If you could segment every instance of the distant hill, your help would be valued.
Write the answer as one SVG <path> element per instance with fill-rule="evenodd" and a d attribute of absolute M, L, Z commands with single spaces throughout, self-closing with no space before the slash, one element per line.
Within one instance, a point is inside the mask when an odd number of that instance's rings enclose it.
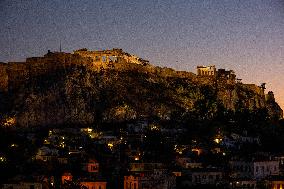
<path fill-rule="evenodd" d="M 120 49 L 101 51 L 89 51 L 82 49 L 73 53 L 49 52 L 43 57 L 28 58 L 24 63 L 0 63 L 0 108 L 2 120 L 14 117 L 18 126 L 38 126 L 71 124 L 88 125 L 106 122 L 119 122 L 138 119 L 153 119 L 169 121 L 182 121 L 189 118 L 199 120 L 212 119 L 222 112 L 250 111 L 265 110 L 269 113 L 270 119 L 278 119 L 283 116 L 283 112 L 274 99 L 272 91 L 268 95 L 264 95 L 264 89 L 253 84 L 245 84 L 237 82 L 235 78 L 229 77 L 230 73 L 220 69 L 213 75 L 198 75 L 188 72 L 176 71 L 172 69 L 153 66 L 149 62 L 138 57 L 124 52 Z"/>

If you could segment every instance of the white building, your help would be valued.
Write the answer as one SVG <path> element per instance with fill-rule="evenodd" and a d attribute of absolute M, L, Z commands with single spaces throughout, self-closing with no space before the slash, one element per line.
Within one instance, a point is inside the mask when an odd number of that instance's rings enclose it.
<path fill-rule="evenodd" d="M 266 178 L 266 177 L 278 175 L 280 174 L 279 163 L 279 161 L 273 160 L 268 160 L 264 161 L 230 161 L 229 164 L 231 172 L 230 176 L 232 177 L 230 178 L 251 178 L 259 180 Z"/>
<path fill-rule="evenodd" d="M 279 175 L 280 171 L 279 166 L 279 161 L 272 160 L 270 161 L 257 161 L 253 162 L 253 166 L 254 170 L 253 175 L 254 173 L 254 178 L 258 179 L 262 179 L 268 177 L 266 176 Z"/>
<path fill-rule="evenodd" d="M 192 184 L 195 185 L 200 185 L 198 184 L 207 185 L 214 185 L 221 181 L 222 179 L 222 172 L 220 171 L 214 171 L 207 170 L 203 171 L 200 171 L 192 172 Z"/>
<path fill-rule="evenodd" d="M 3 184 L 2 187 L 2 189 L 42 189 L 42 185 L 41 183 L 25 182 L 21 182 L 19 183 Z"/>

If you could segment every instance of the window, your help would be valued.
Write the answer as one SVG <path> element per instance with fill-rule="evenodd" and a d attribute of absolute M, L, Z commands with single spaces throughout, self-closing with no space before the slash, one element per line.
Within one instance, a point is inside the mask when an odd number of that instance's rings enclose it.
<path fill-rule="evenodd" d="M 107 59 L 106 56 L 102 56 L 102 62 L 106 62 Z"/>
<path fill-rule="evenodd" d="M 258 172 L 258 168 L 259 169 L 257 165 L 256 167 L 256 172 Z"/>
<path fill-rule="evenodd" d="M 91 170 L 94 171 L 95 171 L 97 167 L 94 165 L 92 167 L 91 165 Z"/>

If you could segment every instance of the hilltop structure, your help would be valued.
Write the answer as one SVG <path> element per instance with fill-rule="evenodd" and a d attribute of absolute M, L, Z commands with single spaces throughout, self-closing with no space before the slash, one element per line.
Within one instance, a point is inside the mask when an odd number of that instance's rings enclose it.
<path fill-rule="evenodd" d="M 260 86 L 253 84 L 245 84 L 241 82 L 241 79 L 237 78 L 235 72 L 232 70 L 220 69 L 216 69 L 215 65 L 210 65 L 208 66 L 197 66 L 197 76 L 199 81 L 206 85 L 209 84 L 215 87 L 216 91 L 217 97 L 222 103 L 226 109 L 236 110 L 235 109 L 238 104 L 249 109 L 253 109 L 255 107 L 265 107 L 267 102 L 272 102 L 267 100 L 265 93 L 265 83 L 261 83 Z M 246 91 L 253 91 L 254 94 L 257 94 L 253 97 L 251 96 L 245 97 L 244 95 L 242 100 L 237 94 L 239 90 Z M 241 105 L 239 103 L 239 102 L 244 100 L 245 102 Z M 269 92 L 268 96 L 271 96 Z"/>
<path fill-rule="evenodd" d="M 97 51 L 89 51 L 86 49 L 81 49 L 73 52 L 74 53 L 54 52 L 49 51 L 42 57 L 33 57 L 27 58 L 25 62 L 18 62 L 0 63 L 0 91 L 13 93 L 22 86 L 23 86 L 32 78 L 53 72 L 57 70 L 62 70 L 66 69 L 71 66 L 84 66 L 92 68 L 104 67 L 113 63 L 123 64 L 127 63 L 131 63 L 141 65 L 148 65 L 149 61 L 130 54 L 125 52 L 121 49 L 117 49 Z"/>
<path fill-rule="evenodd" d="M 147 60 L 145 60 L 135 55 L 132 55 L 123 51 L 122 49 L 103 50 L 101 51 L 89 51 L 86 49 L 82 49 L 74 51 L 74 54 L 77 54 L 83 57 L 86 57 L 91 58 L 94 63 L 132 63 L 144 65 L 148 64 L 150 62 Z"/>
<path fill-rule="evenodd" d="M 231 80 L 235 82 L 236 78 L 235 72 L 232 70 L 219 69 L 217 70 L 215 66 L 216 65 L 211 65 L 207 66 L 197 66 L 197 76 L 201 77 L 205 77 L 207 76 L 219 79 L 222 79 L 220 78 Z"/>
<path fill-rule="evenodd" d="M 27 58 L 25 62 L 18 62 L 0 63 L 0 111 L 7 115 L 7 120 L 12 119 L 14 123 L 24 126 L 46 125 L 71 123 L 84 125 L 93 123 L 100 119 L 104 121 L 121 121 L 130 120 L 140 117 L 158 117 L 163 120 L 175 119 L 175 110 L 181 114 L 188 112 L 198 115 L 198 119 L 212 119 L 218 111 L 241 110 L 257 111 L 259 109 L 270 108 L 270 116 L 279 117 L 282 111 L 273 98 L 267 98 L 273 100 L 266 100 L 264 90 L 266 85 L 244 84 L 236 81 L 236 76 L 233 70 L 218 69 L 214 66 L 198 66 L 198 75 L 188 72 L 176 71 L 169 68 L 163 68 L 151 65 L 148 61 L 127 53 L 120 49 L 97 51 L 89 51 L 85 48 L 72 53 L 56 52 L 49 52 L 42 57 L 35 57 Z"/>
<path fill-rule="evenodd" d="M 197 75 L 200 76 L 215 76 L 216 74 L 216 70 L 215 65 L 211 65 L 207 66 L 197 66 Z"/>

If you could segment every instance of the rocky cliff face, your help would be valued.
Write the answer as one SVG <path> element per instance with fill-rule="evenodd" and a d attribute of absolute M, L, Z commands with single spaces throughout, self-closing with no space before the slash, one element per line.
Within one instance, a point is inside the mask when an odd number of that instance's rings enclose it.
<path fill-rule="evenodd" d="M 198 119 L 212 119 L 222 107 L 222 111 L 228 109 L 235 111 L 245 109 L 252 111 L 263 108 L 268 108 L 270 115 L 275 116 L 281 116 L 281 109 L 275 109 L 277 104 L 274 100 L 266 101 L 263 91 L 255 85 L 247 85 L 239 83 L 234 83 L 219 79 L 200 77 L 188 72 L 178 72 L 172 69 L 156 67 L 149 64 L 138 64 L 127 62 L 95 62 L 87 57 L 82 57 L 77 54 L 64 54 L 66 53 L 54 54 L 52 53 L 44 57 L 44 63 L 38 62 L 34 59 L 26 65 L 24 77 L 23 72 L 19 73 L 19 78 L 15 75 L 9 79 L 9 102 L 10 106 L 7 105 L 3 114 L 15 116 L 18 125 L 23 126 L 32 126 L 51 125 L 72 124 L 87 125 L 102 122 L 116 122 L 141 118 L 142 117 L 150 117 L 163 120 L 168 120 L 183 119 L 187 116 L 192 116 Z M 10 73 L 18 72 L 15 67 Z"/>
<path fill-rule="evenodd" d="M 266 107 L 270 116 L 275 119 L 282 118 L 283 116 L 283 110 L 281 108 L 275 101 L 274 95 L 272 91 L 269 91 L 267 95 L 266 96 Z"/>

